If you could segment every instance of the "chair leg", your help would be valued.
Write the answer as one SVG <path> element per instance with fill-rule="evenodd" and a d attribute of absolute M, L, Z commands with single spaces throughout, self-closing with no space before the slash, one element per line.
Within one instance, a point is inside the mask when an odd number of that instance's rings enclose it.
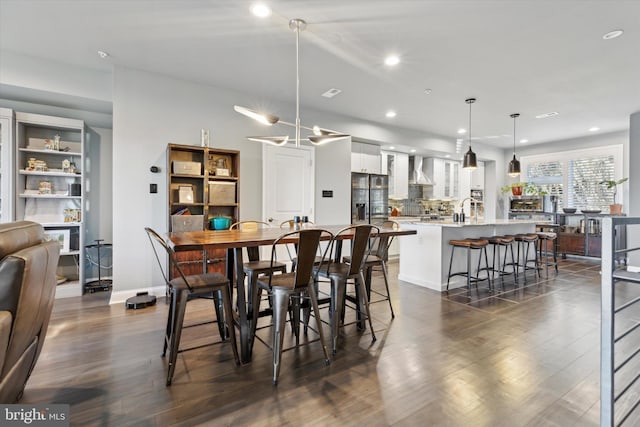
<path fill-rule="evenodd" d="M 491 277 L 489 273 L 488 266 L 488 257 L 487 253 L 486 246 L 481 250 L 484 252 L 485 260 L 485 265 L 487 269 L 486 269 L 488 284 L 489 282 L 489 289 L 490 291 L 493 290 L 493 286 Z M 481 256 L 482 255 L 482 251 L 480 255 Z"/>
<path fill-rule="evenodd" d="M 388 278 L 387 271 L 386 263 L 383 259 L 381 263 L 381 264 L 385 286 L 391 314 L 392 319 L 396 317 L 395 316 L 392 304 L 391 299 L 388 282 Z"/>
<path fill-rule="evenodd" d="M 316 320 L 316 324 L 318 329 L 318 333 L 320 338 L 320 342 L 322 347 L 325 359 L 325 364 L 328 365 L 330 364 L 330 360 L 327 348 L 321 321 L 320 316 L 318 305 L 317 297 L 314 291 L 312 289 L 309 294 L 309 298 L 310 298 Z"/>
<path fill-rule="evenodd" d="M 363 277 L 362 271 L 360 271 L 356 280 L 356 286 L 360 287 L 361 300 L 360 298 L 361 303 L 365 310 L 372 336 L 372 342 L 376 342 L 376 336 L 372 324 L 372 319 L 370 314 L 369 301 L 367 297 L 365 286 L 364 275 Z"/>
<path fill-rule="evenodd" d="M 345 282 L 337 278 L 331 277 L 332 296 L 330 305 L 331 311 L 330 323 L 331 327 L 331 337 L 332 353 L 336 355 L 337 349 L 337 343 L 339 332 L 339 327 L 342 321 L 344 311 L 345 299 L 345 292 L 346 286 Z"/>
<path fill-rule="evenodd" d="M 169 364 L 166 382 L 167 387 L 171 385 L 172 379 L 175 369 L 183 324 L 187 300 L 188 299 L 185 291 L 178 291 L 174 290 L 175 307 L 176 307 L 173 324 L 171 338 Z"/>
<path fill-rule="evenodd" d="M 172 290 L 169 295 L 170 299 L 170 305 L 168 313 L 166 329 L 164 341 L 162 355 L 160 356 L 165 357 L 168 346 L 172 336 L 173 321 L 175 314 L 175 304 L 174 291 Z"/>
<path fill-rule="evenodd" d="M 224 322 L 220 319 L 223 319 L 223 302 L 221 301 L 219 291 L 213 291 L 212 294 L 217 323 L 218 328 L 221 340 L 224 341 L 226 340 L 226 332 Z"/>
<path fill-rule="evenodd" d="M 452 245 L 451 252 L 450 262 L 448 276 L 447 281 L 447 285 L 446 289 L 448 292 L 449 288 L 449 283 L 451 276 L 452 263 L 455 249 L 457 247 L 453 246 Z"/>
<path fill-rule="evenodd" d="M 235 331 L 230 293 L 228 287 L 225 286 L 224 290 L 222 292 L 222 297 L 224 308 L 224 315 L 225 322 L 220 322 L 220 319 L 218 319 L 219 323 L 226 323 L 227 325 L 229 338 L 233 353 L 236 365 L 240 365 L 240 360 L 237 348 Z"/>
<path fill-rule="evenodd" d="M 468 247 L 466 248 L 467 252 L 467 275 L 466 273 L 467 281 L 467 288 L 469 292 L 471 290 L 470 286 L 471 282 L 471 249 Z M 477 281 L 475 282 L 476 286 L 476 290 L 478 288 L 477 285 Z"/>
<path fill-rule="evenodd" d="M 301 303 L 300 305 L 301 298 L 295 295 L 291 295 L 289 303 L 289 310 L 291 322 L 291 328 L 296 340 L 296 346 L 299 346 L 300 317 Z"/>
<path fill-rule="evenodd" d="M 285 326 L 290 297 L 288 292 L 282 289 L 276 289 L 273 290 L 273 318 L 272 322 L 273 366 L 273 376 L 272 380 L 274 385 L 277 385 L 280 369 L 284 338 Z"/>
<path fill-rule="evenodd" d="M 253 300 L 253 310 L 251 322 L 251 326 L 250 343 L 249 345 L 251 352 L 254 344 L 256 331 L 259 318 L 260 300 L 262 293 L 262 288 L 258 286 L 254 286 L 252 298 Z"/>

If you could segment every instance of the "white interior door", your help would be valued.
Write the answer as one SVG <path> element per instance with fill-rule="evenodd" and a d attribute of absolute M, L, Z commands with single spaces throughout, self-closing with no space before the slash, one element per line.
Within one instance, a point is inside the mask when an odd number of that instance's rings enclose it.
<path fill-rule="evenodd" d="M 315 190 L 314 175 L 314 151 L 312 147 L 279 147 L 268 145 L 263 145 L 263 214 L 264 220 L 277 227 L 281 222 L 291 219 L 295 216 L 308 216 L 310 221 L 314 221 L 314 198 Z"/>
<path fill-rule="evenodd" d="M 314 190 L 315 186 L 314 179 L 315 175 L 314 166 L 314 149 L 310 147 L 279 147 L 268 145 L 263 145 L 263 219 L 274 227 L 278 227 L 283 221 L 290 220 L 295 216 L 308 216 L 310 221 L 314 221 Z M 278 247 L 277 259 L 287 262 L 292 254 L 284 247 Z M 261 256 L 264 259 L 270 259 L 270 248 L 263 248 Z"/>

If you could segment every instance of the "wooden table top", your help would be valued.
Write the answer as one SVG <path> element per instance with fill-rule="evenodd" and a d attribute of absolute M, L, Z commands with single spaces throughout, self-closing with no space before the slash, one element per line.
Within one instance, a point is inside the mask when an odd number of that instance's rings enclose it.
<path fill-rule="evenodd" d="M 283 234 L 295 230 L 275 228 L 261 228 L 261 229 L 246 231 L 238 230 L 212 230 L 185 232 L 176 232 L 167 234 L 170 246 L 175 250 L 184 250 L 199 249 L 205 246 L 219 248 L 235 248 L 270 245 L 279 237 Z M 416 234 L 416 230 L 399 229 L 389 228 L 380 228 L 380 236 L 399 236 Z M 317 228 L 329 231 L 334 234 L 345 227 L 345 225 L 322 226 L 317 225 L 315 226 L 306 226 L 309 228 Z M 348 234 L 344 234 L 339 238 L 344 239 L 350 239 L 352 235 Z M 330 236 L 326 235 L 321 237 L 322 240 L 329 240 Z"/>

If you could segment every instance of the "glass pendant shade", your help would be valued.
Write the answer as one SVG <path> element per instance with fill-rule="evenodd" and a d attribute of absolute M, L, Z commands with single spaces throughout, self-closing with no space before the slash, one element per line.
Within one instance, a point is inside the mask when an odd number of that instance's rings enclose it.
<path fill-rule="evenodd" d="M 476 155 L 472 150 L 470 146 L 467 152 L 465 153 L 463 163 L 463 168 L 466 169 L 476 169 L 477 167 L 477 162 Z"/>
<path fill-rule="evenodd" d="M 515 177 L 519 176 L 521 171 L 520 166 L 520 162 L 516 158 L 515 154 L 514 154 L 512 159 L 509 163 L 508 174 L 511 177 Z"/>

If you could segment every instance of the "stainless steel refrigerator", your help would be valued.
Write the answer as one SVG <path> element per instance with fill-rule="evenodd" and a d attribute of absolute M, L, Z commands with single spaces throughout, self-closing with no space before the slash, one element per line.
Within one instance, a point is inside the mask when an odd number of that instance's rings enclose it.
<path fill-rule="evenodd" d="M 352 224 L 363 223 L 376 223 L 384 221 L 388 219 L 388 176 L 384 175 L 360 173 L 352 173 L 351 178 L 351 206 L 352 210 L 351 219 Z"/>

